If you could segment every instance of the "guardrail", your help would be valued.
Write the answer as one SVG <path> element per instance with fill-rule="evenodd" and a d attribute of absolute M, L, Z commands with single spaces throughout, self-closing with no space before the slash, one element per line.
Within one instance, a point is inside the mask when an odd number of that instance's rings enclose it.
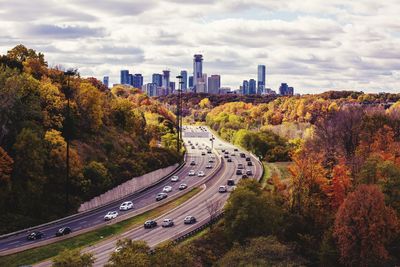
<path fill-rule="evenodd" d="M 137 191 L 129 195 L 106 204 L 87 211 L 76 213 L 69 216 L 48 222 L 35 226 L 30 227 L 13 232 L 8 234 L 0 235 L 0 239 L 4 239 L 18 234 L 25 233 L 41 228 L 52 225 L 57 224 L 65 220 L 73 219 L 84 214 L 90 214 L 95 212 L 98 210 L 108 206 L 112 206 L 119 202 L 123 199 L 130 197 L 134 197 L 139 194 L 163 182 L 168 179 L 182 169 L 186 165 L 187 155 L 185 152 L 183 161 L 170 173 L 160 179 L 154 183 L 149 185 L 148 186 Z"/>

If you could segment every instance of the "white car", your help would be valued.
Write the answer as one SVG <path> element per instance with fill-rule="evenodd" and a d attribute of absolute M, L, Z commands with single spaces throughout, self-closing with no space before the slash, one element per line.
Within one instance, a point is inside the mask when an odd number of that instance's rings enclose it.
<path fill-rule="evenodd" d="M 110 211 L 112 212 L 108 212 L 104 217 L 104 220 L 107 220 L 105 221 L 114 219 L 118 216 L 118 212 L 116 211 Z"/>
<path fill-rule="evenodd" d="M 194 170 L 190 170 L 188 174 L 190 176 L 194 176 L 195 175 L 195 171 Z"/>
<path fill-rule="evenodd" d="M 163 192 L 168 193 L 166 192 L 171 192 L 172 191 L 172 187 L 170 186 L 166 186 L 163 188 Z"/>
<path fill-rule="evenodd" d="M 224 193 L 228 191 L 227 190 L 226 186 L 222 185 L 221 185 L 218 190 L 220 193 Z"/>
<path fill-rule="evenodd" d="M 208 169 L 211 169 L 213 167 L 211 166 L 213 165 L 210 164 L 206 165 L 207 170 Z"/>
<path fill-rule="evenodd" d="M 162 223 L 162 227 L 172 227 L 174 224 L 173 220 L 171 219 L 164 219 Z"/>
<path fill-rule="evenodd" d="M 179 177 L 175 175 L 171 177 L 171 182 L 175 182 L 179 181 Z"/>
<path fill-rule="evenodd" d="M 199 177 L 204 177 L 205 175 L 206 174 L 202 171 L 199 171 L 197 175 Z"/>
<path fill-rule="evenodd" d="M 133 202 L 131 201 L 128 201 L 124 202 L 120 205 L 119 210 L 123 211 L 123 210 L 125 211 L 133 208 Z"/>

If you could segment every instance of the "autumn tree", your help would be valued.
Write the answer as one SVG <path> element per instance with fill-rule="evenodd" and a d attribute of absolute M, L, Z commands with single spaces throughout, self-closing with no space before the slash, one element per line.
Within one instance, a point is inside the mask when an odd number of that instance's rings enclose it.
<path fill-rule="evenodd" d="M 52 267 L 89 267 L 93 266 L 94 260 L 93 254 L 89 253 L 82 253 L 78 250 L 64 250 L 58 255 L 53 259 Z"/>
<path fill-rule="evenodd" d="M 332 178 L 330 182 L 329 186 L 326 187 L 327 194 L 330 199 L 330 204 L 334 211 L 336 211 L 345 199 L 347 194 L 350 190 L 351 186 L 351 181 L 350 172 L 342 160 L 340 163 L 333 168 L 332 174 Z"/>
<path fill-rule="evenodd" d="M 143 241 L 136 241 L 129 239 L 126 239 L 117 241 L 117 246 L 119 249 L 119 251 L 113 252 L 108 262 L 105 266 L 108 267 L 117 267 L 121 266 L 128 267 L 146 267 L 150 266 L 150 256 L 149 258 L 150 249 L 148 245 Z"/>
<path fill-rule="evenodd" d="M 395 236 L 399 229 L 398 222 L 394 211 L 385 205 L 384 200 L 384 196 L 376 185 L 359 185 L 355 191 L 349 194 L 337 212 L 334 227 L 334 236 L 337 240 L 341 256 L 341 262 L 348 266 L 372 266 L 379 265 L 384 261 L 388 259 L 388 252 L 385 246 L 387 245 L 391 238 Z"/>
<path fill-rule="evenodd" d="M 10 182 L 11 174 L 14 161 L 13 160 L 1 146 L 0 148 L 0 187 L 1 185 L 2 184 L 6 184 Z"/>

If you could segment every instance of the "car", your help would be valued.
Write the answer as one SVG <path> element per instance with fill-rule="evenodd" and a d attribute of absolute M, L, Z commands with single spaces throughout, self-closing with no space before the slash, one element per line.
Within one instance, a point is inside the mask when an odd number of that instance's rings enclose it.
<path fill-rule="evenodd" d="M 227 162 L 232 162 L 232 160 L 233 159 L 229 158 L 228 157 Z"/>
<path fill-rule="evenodd" d="M 241 169 L 237 169 L 236 171 L 236 175 L 242 175 L 243 174 Z"/>
<path fill-rule="evenodd" d="M 35 232 L 31 232 L 29 235 L 28 233 L 27 240 L 33 240 L 42 239 L 40 238 L 44 237 L 44 233 L 43 233 L 39 231 L 33 231 Z"/>
<path fill-rule="evenodd" d="M 119 253 L 123 248 L 123 246 L 117 246 L 114 251 L 114 252 Z"/>
<path fill-rule="evenodd" d="M 187 184 L 183 183 L 179 185 L 179 190 L 183 190 L 187 188 Z"/>
<path fill-rule="evenodd" d="M 219 186 L 218 192 L 223 193 L 227 192 L 227 189 L 225 185 L 220 185 L 222 186 Z"/>
<path fill-rule="evenodd" d="M 224 153 L 225 151 L 225 149 L 223 149 L 220 151 Z"/>
<path fill-rule="evenodd" d="M 195 148 L 192 144 L 191 149 L 195 149 Z"/>
<path fill-rule="evenodd" d="M 235 181 L 232 179 L 228 179 L 227 181 L 227 185 L 230 186 L 234 186 L 235 185 Z"/>
<path fill-rule="evenodd" d="M 175 182 L 179 181 L 179 177 L 175 175 L 171 177 L 171 182 Z"/>
<path fill-rule="evenodd" d="M 246 175 L 250 176 L 254 175 L 253 174 L 251 170 L 247 170 L 246 173 Z"/>
<path fill-rule="evenodd" d="M 207 151 L 208 154 L 211 154 L 212 152 L 209 148 Z"/>
<path fill-rule="evenodd" d="M 246 158 L 246 157 L 245 153 L 240 153 L 240 157 L 242 158 Z"/>
<path fill-rule="evenodd" d="M 235 148 L 234 151 L 237 152 L 238 150 L 239 149 Z"/>
<path fill-rule="evenodd" d="M 251 159 L 250 157 L 246 157 L 246 160 L 247 162 L 252 160 Z"/>
<path fill-rule="evenodd" d="M 190 164 L 192 166 L 196 165 L 195 161 L 193 159 Z"/>
<path fill-rule="evenodd" d="M 168 195 L 165 193 L 158 193 L 156 197 L 156 201 L 159 201 L 165 199 L 163 198 L 167 198 Z"/>
<path fill-rule="evenodd" d="M 247 166 L 253 166 L 253 163 L 250 161 L 248 161 L 247 164 Z"/>
<path fill-rule="evenodd" d="M 206 169 L 211 169 L 212 167 L 211 163 L 210 165 L 209 163 L 207 166 L 206 164 Z"/>
<path fill-rule="evenodd" d="M 245 174 L 243 174 L 242 177 L 242 179 L 247 179 L 249 177 Z"/>
<path fill-rule="evenodd" d="M 70 227 L 63 227 L 59 229 L 55 234 L 57 237 L 60 236 L 66 235 L 71 233 L 72 231 Z"/>
<path fill-rule="evenodd" d="M 133 208 L 133 202 L 131 201 L 127 201 L 125 202 L 124 202 L 120 205 L 119 210 L 123 211 L 124 209 L 125 211 Z"/>
<path fill-rule="evenodd" d="M 202 152 L 201 155 L 204 156 L 207 154 L 204 152 Z"/>
<path fill-rule="evenodd" d="M 171 192 L 172 191 L 172 187 L 170 186 L 164 186 L 163 191 L 165 193 Z"/>
<path fill-rule="evenodd" d="M 174 224 L 173 220 L 171 219 L 164 219 L 162 223 L 162 227 L 172 227 Z"/>
<path fill-rule="evenodd" d="M 238 169 L 244 169 L 244 165 L 240 163 L 238 165 Z"/>
<path fill-rule="evenodd" d="M 194 216 L 186 216 L 184 219 L 184 224 L 192 224 L 196 223 L 197 220 L 196 219 Z"/>
<path fill-rule="evenodd" d="M 118 216 L 118 212 L 116 211 L 112 211 L 108 212 L 104 217 L 105 222 L 106 221 L 114 219 Z"/>
<path fill-rule="evenodd" d="M 210 163 L 214 163 L 214 159 L 210 158 L 208 162 Z"/>
<path fill-rule="evenodd" d="M 190 176 L 194 176 L 195 175 L 195 171 L 194 170 L 190 170 L 188 174 Z"/>
<path fill-rule="evenodd" d="M 204 177 L 205 175 L 206 174 L 202 171 L 199 171 L 197 174 L 198 177 Z"/>
<path fill-rule="evenodd" d="M 231 153 L 231 156 L 236 156 L 236 154 L 235 153 Z"/>
<path fill-rule="evenodd" d="M 147 229 L 153 228 L 157 226 L 157 222 L 153 220 L 147 220 L 144 224 L 144 228 Z"/>
<path fill-rule="evenodd" d="M 225 153 L 224 158 L 229 158 L 229 155 L 226 155 Z"/>
<path fill-rule="evenodd" d="M 229 151 L 225 151 L 224 154 L 228 155 L 229 153 Z"/>

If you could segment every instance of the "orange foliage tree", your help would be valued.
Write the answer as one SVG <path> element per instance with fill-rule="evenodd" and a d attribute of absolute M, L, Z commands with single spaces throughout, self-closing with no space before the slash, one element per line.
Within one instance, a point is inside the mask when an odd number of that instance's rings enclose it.
<path fill-rule="evenodd" d="M 350 266 L 373 266 L 382 264 L 382 261 L 388 260 L 388 252 L 384 246 L 396 235 L 399 227 L 395 212 L 391 208 L 386 206 L 384 202 L 384 196 L 377 185 L 367 185 L 363 184 L 358 187 L 355 192 L 349 193 L 347 197 L 339 209 L 336 215 L 333 234 L 336 239 L 340 253 L 340 259 L 343 264 Z"/>
<path fill-rule="evenodd" d="M 347 166 L 342 161 L 334 167 L 332 173 L 332 179 L 330 185 L 326 187 L 326 192 L 329 197 L 331 206 L 335 212 L 343 202 L 345 198 L 351 187 L 351 183 L 350 172 Z"/>
<path fill-rule="evenodd" d="M 4 183 L 8 183 L 10 180 L 12 169 L 13 164 L 13 160 L 1 146 L 0 149 L 0 182 Z"/>

